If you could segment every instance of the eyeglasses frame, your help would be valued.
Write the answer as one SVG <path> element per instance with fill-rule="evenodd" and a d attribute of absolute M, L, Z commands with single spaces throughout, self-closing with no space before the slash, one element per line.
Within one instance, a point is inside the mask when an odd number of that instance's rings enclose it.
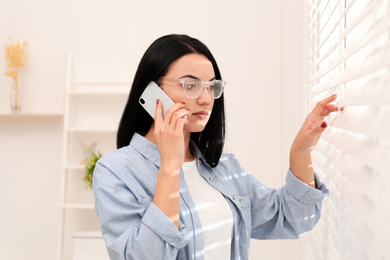
<path fill-rule="evenodd" d="M 219 98 L 223 95 L 224 89 L 226 85 L 226 81 L 221 80 L 217 80 L 215 79 L 211 81 L 204 81 L 197 79 L 179 79 L 178 82 L 182 84 L 183 92 L 183 93 L 186 97 L 191 99 L 195 99 L 199 97 L 203 91 L 205 87 L 209 89 L 208 90 L 210 98 L 214 99 L 214 100 Z M 185 86 L 188 81 L 200 81 L 202 84 L 203 88 L 199 95 L 195 97 L 188 97 L 185 93 Z M 217 97 L 216 98 L 211 96 L 210 93 L 211 93 L 210 89 L 210 85 L 214 82 L 218 82 L 217 81 L 221 82 L 222 84 L 221 94 Z M 166 83 L 156 82 L 160 87 L 165 84 L 168 85 L 173 84 L 177 84 L 175 83 Z"/>

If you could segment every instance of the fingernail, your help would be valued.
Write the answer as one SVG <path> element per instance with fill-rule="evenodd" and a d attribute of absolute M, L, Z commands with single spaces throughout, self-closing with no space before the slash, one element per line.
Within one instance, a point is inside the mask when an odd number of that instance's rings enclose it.
<path fill-rule="evenodd" d="M 187 108 L 188 112 L 189 111 L 191 110 Z"/>
<path fill-rule="evenodd" d="M 337 94 L 333 94 L 331 97 L 337 96 Z"/>
<path fill-rule="evenodd" d="M 156 104 L 159 104 L 160 100 L 158 98 L 156 101 Z"/>
<path fill-rule="evenodd" d="M 323 122 L 321 125 L 322 128 L 326 128 L 327 124 L 326 122 Z"/>
<path fill-rule="evenodd" d="M 182 104 L 187 104 L 184 102 L 179 102 Z"/>

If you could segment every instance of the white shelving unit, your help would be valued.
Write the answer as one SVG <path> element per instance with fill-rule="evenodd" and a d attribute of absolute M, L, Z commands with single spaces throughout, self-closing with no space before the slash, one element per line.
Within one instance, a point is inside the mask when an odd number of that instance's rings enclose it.
<path fill-rule="evenodd" d="M 73 234 L 83 232 L 86 234 L 94 233 L 90 240 L 93 242 L 101 236 L 100 227 L 94 211 L 94 200 L 92 190 L 86 189 L 83 181 L 84 169 L 82 162 L 85 158 L 82 146 L 82 144 L 90 145 L 96 142 L 96 150 L 104 154 L 116 149 L 116 133 L 120 118 L 130 90 L 130 83 L 106 82 L 76 82 L 72 81 L 72 54 L 69 52 L 67 63 L 67 77 L 66 84 L 63 138 L 63 169 L 61 173 L 61 191 L 59 206 L 61 210 L 60 219 L 60 230 L 59 234 L 57 260 L 68 259 L 72 259 L 72 240 Z M 84 235 L 83 239 L 87 239 Z"/>

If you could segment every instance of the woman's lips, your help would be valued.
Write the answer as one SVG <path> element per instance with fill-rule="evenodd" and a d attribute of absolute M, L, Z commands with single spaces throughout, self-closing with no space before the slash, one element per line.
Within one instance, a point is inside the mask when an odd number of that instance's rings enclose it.
<path fill-rule="evenodd" d="M 197 111 L 199 112 L 192 113 L 191 116 L 196 116 L 203 119 L 208 118 L 209 113 L 207 112 L 209 111 Z"/>
<path fill-rule="evenodd" d="M 199 111 L 191 114 L 194 115 L 206 115 L 207 117 L 208 113 L 207 111 Z"/>

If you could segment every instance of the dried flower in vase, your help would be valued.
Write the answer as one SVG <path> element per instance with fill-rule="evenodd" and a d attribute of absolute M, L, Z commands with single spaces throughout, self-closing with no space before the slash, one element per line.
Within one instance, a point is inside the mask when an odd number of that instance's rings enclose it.
<path fill-rule="evenodd" d="M 85 182 L 87 188 L 93 189 L 93 184 L 92 182 L 93 178 L 93 174 L 95 167 L 96 163 L 102 156 L 102 155 L 99 151 L 95 152 L 96 143 L 94 143 L 89 146 L 83 143 L 82 145 L 86 154 L 86 158 L 83 162 L 85 166 L 84 171 L 83 181 Z"/>
<path fill-rule="evenodd" d="M 10 43 L 5 46 L 4 49 L 6 52 L 5 60 L 7 61 L 7 70 L 5 75 L 13 78 L 13 82 L 11 92 L 12 90 L 11 97 L 12 95 L 11 102 L 11 108 L 13 109 L 20 110 L 19 90 L 18 87 L 18 78 L 19 68 L 26 64 L 27 55 L 25 55 L 25 48 L 29 45 L 25 40 L 21 45 L 18 41 L 16 44 Z M 11 39 L 8 40 L 11 41 Z"/>

